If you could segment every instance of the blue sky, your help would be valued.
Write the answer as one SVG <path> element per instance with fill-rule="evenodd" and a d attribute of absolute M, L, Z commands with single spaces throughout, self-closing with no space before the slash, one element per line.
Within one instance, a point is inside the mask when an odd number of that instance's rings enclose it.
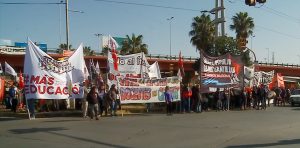
<path fill-rule="evenodd" d="M 73 47 L 77 47 L 81 42 L 86 46 L 90 46 L 94 49 L 99 50 L 99 39 L 93 34 L 98 33 L 121 37 L 134 33 L 138 35 L 142 34 L 144 43 L 148 44 L 150 54 L 169 54 L 169 23 L 166 19 L 173 16 L 172 25 L 172 55 L 178 55 L 179 51 L 185 56 L 199 57 L 199 53 L 196 50 L 190 43 L 190 38 L 188 34 L 193 17 L 201 14 L 200 12 L 169 9 L 162 8 L 111 3 L 93 0 L 69 0 L 69 9 L 84 11 L 83 13 L 70 12 L 70 43 Z M 248 12 L 249 16 L 253 17 L 256 26 L 254 32 L 255 37 L 252 38 L 252 46 L 259 61 L 267 61 L 269 52 L 269 61 L 271 62 L 273 51 L 275 56 L 275 63 L 287 63 L 300 64 L 300 13 L 296 10 L 300 4 L 300 0 L 291 0 L 287 1 L 279 0 L 268 0 L 264 6 L 250 7 L 244 4 L 244 0 L 224 0 L 226 9 L 225 11 L 226 21 L 226 34 L 235 37 L 235 33 L 229 30 L 229 26 L 232 22 L 231 19 L 234 14 L 238 12 Z M 47 43 L 49 48 L 57 48 L 60 43 L 65 43 L 65 16 L 64 5 L 0 5 L 0 39 L 8 39 L 14 41 L 21 41 L 25 42 L 28 36 L 34 41 Z M 164 6 L 184 8 L 198 10 L 209 10 L 213 8 L 215 4 L 215 0 L 114 0 L 116 1 Z M 59 2 L 61 0 L 0 0 L 0 2 Z M 248 47 L 251 47 L 251 39 L 249 39 Z"/>

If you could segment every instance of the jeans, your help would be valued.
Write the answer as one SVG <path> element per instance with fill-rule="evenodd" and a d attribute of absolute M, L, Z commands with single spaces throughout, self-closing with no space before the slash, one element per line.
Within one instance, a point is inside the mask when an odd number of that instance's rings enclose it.
<path fill-rule="evenodd" d="M 200 101 L 198 103 L 197 101 L 196 108 L 196 112 L 198 113 L 202 112 L 202 105 Z"/>
<path fill-rule="evenodd" d="M 181 100 L 183 101 L 182 103 L 183 107 L 182 105 L 183 112 L 190 112 L 190 98 L 187 99 L 185 98 Z"/>
<path fill-rule="evenodd" d="M 27 102 L 29 114 L 30 118 L 33 118 L 34 120 L 35 116 L 35 99 L 28 99 Z"/>
<path fill-rule="evenodd" d="M 90 115 L 91 115 L 90 118 L 93 119 L 93 117 L 98 118 L 98 107 L 99 109 L 98 104 L 88 104 L 88 107 Z"/>
<path fill-rule="evenodd" d="M 115 116 L 116 114 L 117 106 L 117 102 L 116 101 L 112 101 L 110 108 L 111 108 L 111 115 Z"/>

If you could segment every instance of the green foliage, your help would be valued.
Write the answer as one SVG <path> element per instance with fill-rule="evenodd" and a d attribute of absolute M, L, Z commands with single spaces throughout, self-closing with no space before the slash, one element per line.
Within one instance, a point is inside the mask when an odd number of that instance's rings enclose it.
<path fill-rule="evenodd" d="M 90 46 L 84 46 L 83 48 L 83 52 L 85 56 L 90 56 L 95 55 L 95 53 L 93 49 L 92 51 Z"/>
<path fill-rule="evenodd" d="M 130 38 L 127 34 L 126 37 L 127 39 L 123 41 L 123 45 L 120 52 L 122 56 L 123 55 L 132 54 L 143 52 L 146 54 L 148 54 L 147 44 L 143 44 L 142 40 L 143 38 L 143 36 L 142 35 L 138 35 L 136 38 L 135 34 L 132 34 L 132 35 Z"/>
<path fill-rule="evenodd" d="M 211 55 L 215 53 L 212 49 L 214 42 L 214 25 L 209 15 L 202 14 L 201 16 L 197 16 L 193 18 L 193 21 L 191 25 L 192 29 L 189 33 L 189 36 L 191 36 L 191 42 L 197 49 L 197 50 L 201 51 L 201 50 Z"/>

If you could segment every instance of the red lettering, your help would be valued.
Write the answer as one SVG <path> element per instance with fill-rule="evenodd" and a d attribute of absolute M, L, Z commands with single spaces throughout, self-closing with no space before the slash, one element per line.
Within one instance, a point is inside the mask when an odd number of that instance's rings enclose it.
<path fill-rule="evenodd" d="M 47 93 L 49 94 L 53 94 L 55 92 L 49 90 L 53 90 L 55 88 L 53 86 L 49 86 L 48 88 L 47 86 Z"/>
<path fill-rule="evenodd" d="M 37 87 L 34 85 L 30 85 L 30 93 L 36 93 L 37 91 Z"/>
<path fill-rule="evenodd" d="M 77 87 L 73 87 L 72 90 L 73 94 L 79 94 L 79 89 Z"/>
<path fill-rule="evenodd" d="M 46 86 L 40 86 L 39 84 L 38 88 L 38 92 L 41 94 L 45 94 L 46 90 Z M 42 87 L 44 88 L 41 88 Z"/>
<path fill-rule="evenodd" d="M 36 78 L 33 74 L 30 79 L 30 83 L 40 84 L 39 83 L 40 76 L 36 76 Z"/>
<path fill-rule="evenodd" d="M 29 88 L 29 86 L 27 85 L 24 86 L 25 94 L 29 94 L 30 93 Z"/>
<path fill-rule="evenodd" d="M 40 84 L 46 84 L 47 82 L 45 75 L 44 78 L 43 76 L 39 83 Z"/>
<path fill-rule="evenodd" d="M 62 92 L 60 87 L 57 87 L 55 93 L 56 96 L 58 93 L 62 95 Z"/>
<path fill-rule="evenodd" d="M 54 83 L 54 78 L 53 77 L 49 77 L 48 80 L 48 85 L 53 85 Z"/>
<path fill-rule="evenodd" d="M 68 89 L 68 87 L 64 87 L 62 92 L 64 93 L 62 94 L 68 95 L 69 94 Z"/>

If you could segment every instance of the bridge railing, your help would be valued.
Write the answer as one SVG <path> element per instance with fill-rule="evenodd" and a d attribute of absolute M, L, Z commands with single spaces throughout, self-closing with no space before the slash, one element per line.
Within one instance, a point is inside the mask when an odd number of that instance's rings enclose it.
<path fill-rule="evenodd" d="M 259 65 L 266 66 L 278 66 L 289 67 L 300 68 L 300 65 L 296 64 L 281 63 L 273 63 L 261 62 L 256 63 Z"/>
<path fill-rule="evenodd" d="M 156 58 L 158 59 L 173 60 L 179 60 L 179 56 L 173 56 L 172 54 L 171 58 L 169 55 L 153 54 L 150 54 L 146 55 L 146 57 L 151 59 L 154 58 L 152 59 Z M 186 61 L 196 61 L 198 58 L 190 56 L 182 56 L 183 60 Z"/>

